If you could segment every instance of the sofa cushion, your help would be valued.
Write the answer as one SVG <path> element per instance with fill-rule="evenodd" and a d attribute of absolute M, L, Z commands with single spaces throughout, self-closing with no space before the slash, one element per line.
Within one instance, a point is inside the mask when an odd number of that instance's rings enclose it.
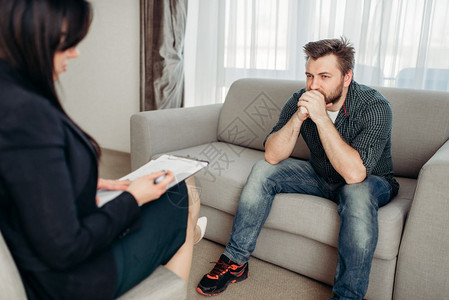
<path fill-rule="evenodd" d="M 430 158 L 449 138 L 449 120 L 447 113 L 449 110 L 449 98 L 447 92 L 443 92 L 423 90 L 410 90 L 394 88 L 378 87 L 377 89 L 390 101 L 393 111 L 392 146 L 392 153 L 394 173 L 398 176 L 417 178 L 419 172 L 422 167 Z M 431 100 L 432 105 L 426 105 L 426 100 Z"/>
<path fill-rule="evenodd" d="M 340 223 L 337 211 L 337 205 L 333 202 L 323 198 L 308 195 L 296 194 L 278 194 L 274 200 L 270 214 L 266 222 L 265 226 L 269 228 L 281 230 L 307 237 L 331 246 L 337 247 L 337 241 Z M 397 178 L 401 185 L 398 195 L 387 205 L 380 208 L 378 213 L 379 231 L 379 235 L 378 242 L 375 253 L 375 257 L 387 260 L 393 259 L 397 256 L 402 232 L 406 217 L 411 205 L 416 184 L 416 179 Z"/>
<path fill-rule="evenodd" d="M 278 121 L 280 112 L 286 102 L 292 95 L 296 91 L 304 87 L 304 82 L 293 81 L 289 80 L 278 80 L 276 81 L 264 79 L 257 80 L 243 79 L 233 83 L 227 95 L 221 111 L 218 126 L 218 140 L 224 142 L 260 150 L 264 150 L 263 143 L 264 139 Z M 298 145 L 292 155 L 304 159 L 308 159 L 309 155 L 308 147 Z M 304 144 L 301 137 L 301 143 Z"/>
<path fill-rule="evenodd" d="M 256 161 L 263 159 L 263 152 L 221 142 L 216 142 L 172 152 L 169 154 L 185 155 L 211 161 L 209 166 L 201 171 L 195 176 L 199 193 L 203 204 L 230 214 L 235 215 L 241 192 L 252 167 Z M 339 217 L 337 211 L 337 205 L 331 201 L 318 197 L 300 194 L 278 194 L 274 200 L 273 205 L 265 225 L 268 228 L 276 229 L 303 236 L 331 246 L 336 247 L 339 227 Z M 375 254 L 375 258 L 392 259 L 397 256 L 402 229 L 413 198 L 416 183 L 416 179 L 397 178 L 401 185 L 398 195 L 387 205 L 379 209 L 379 239 Z"/>
<path fill-rule="evenodd" d="M 228 213 L 234 215 L 237 208 L 241 192 L 253 164 L 259 160 L 263 159 L 263 152 L 242 147 L 226 143 L 217 142 L 202 145 L 177 151 L 170 152 L 167 154 L 182 155 L 209 161 L 208 167 L 201 170 L 195 175 L 196 183 L 200 197 L 203 205 L 207 205 Z"/>

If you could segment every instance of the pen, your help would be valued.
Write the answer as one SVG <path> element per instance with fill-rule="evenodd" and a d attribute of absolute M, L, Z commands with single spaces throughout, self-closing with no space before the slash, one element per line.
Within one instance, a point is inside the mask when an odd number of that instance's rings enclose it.
<path fill-rule="evenodd" d="M 166 176 L 167 175 L 166 170 L 162 170 L 163 173 L 164 171 L 164 174 L 158 177 L 154 180 L 154 184 L 157 184 L 161 182 Z"/>

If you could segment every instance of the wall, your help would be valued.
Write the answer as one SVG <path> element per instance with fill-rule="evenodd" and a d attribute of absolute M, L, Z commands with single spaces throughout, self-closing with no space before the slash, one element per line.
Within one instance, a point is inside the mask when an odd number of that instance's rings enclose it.
<path fill-rule="evenodd" d="M 129 119 L 132 114 L 139 111 L 139 0 L 91 0 L 94 10 L 94 18 L 89 34 L 78 46 L 80 53 L 79 58 L 69 61 L 68 72 L 61 75 L 59 91 L 64 106 L 68 113 L 78 124 L 98 141 L 101 147 L 126 152 L 130 152 L 130 130 Z"/>

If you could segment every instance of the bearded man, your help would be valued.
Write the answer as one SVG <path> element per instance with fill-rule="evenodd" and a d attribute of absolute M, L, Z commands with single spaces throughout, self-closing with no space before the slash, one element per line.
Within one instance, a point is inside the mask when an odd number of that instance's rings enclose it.
<path fill-rule="evenodd" d="M 211 272 L 205 274 L 196 291 L 206 295 L 216 295 L 224 291 L 230 283 L 242 281 L 248 277 L 248 261 L 255 248 L 257 238 L 270 210 L 275 195 L 279 193 L 299 193 L 323 197 L 337 203 L 340 220 L 338 243 L 338 258 L 332 299 L 363 299 L 368 287 L 371 265 L 378 238 L 378 208 L 388 203 L 398 192 L 399 185 L 393 176 L 391 153 L 392 110 L 388 101 L 376 90 L 353 81 L 354 47 L 344 38 L 310 42 L 303 47 L 306 57 L 306 88 L 295 92 L 282 109 L 279 120 L 265 140 L 265 158 L 254 165 L 243 190 L 233 224 L 232 232 L 225 251 Z M 301 133 L 310 151 L 310 160 L 306 161 L 289 158 Z"/>

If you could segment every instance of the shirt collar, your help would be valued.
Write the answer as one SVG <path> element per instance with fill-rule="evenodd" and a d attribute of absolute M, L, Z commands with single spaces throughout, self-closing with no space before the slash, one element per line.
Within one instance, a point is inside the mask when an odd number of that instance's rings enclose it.
<path fill-rule="evenodd" d="M 350 118 L 353 114 L 355 108 L 356 110 L 355 93 L 356 87 L 358 84 L 353 80 L 352 80 L 348 88 L 348 92 L 347 93 L 346 98 L 342 106 L 335 122 L 335 126 L 338 128 L 343 122 L 345 118 Z"/>

